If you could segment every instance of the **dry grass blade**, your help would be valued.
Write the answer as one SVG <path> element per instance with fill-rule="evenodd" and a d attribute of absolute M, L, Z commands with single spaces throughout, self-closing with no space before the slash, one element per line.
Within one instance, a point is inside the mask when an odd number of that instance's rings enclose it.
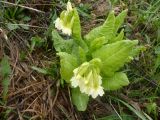
<path fill-rule="evenodd" d="M 29 7 L 17 4 L 5 1 L 0 1 L 2 3 L 8 4 L 9 5 L 21 7 L 27 9 L 41 13 L 46 13 L 44 12 L 40 10 L 39 10 Z"/>

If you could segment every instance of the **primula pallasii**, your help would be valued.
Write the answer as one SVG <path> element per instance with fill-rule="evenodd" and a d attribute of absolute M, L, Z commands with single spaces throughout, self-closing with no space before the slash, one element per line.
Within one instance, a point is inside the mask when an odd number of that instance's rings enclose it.
<path fill-rule="evenodd" d="M 74 20 L 73 11 L 70 1 L 69 3 L 68 1 L 67 6 L 67 10 L 62 11 L 62 14 L 61 12 L 60 17 L 58 17 L 55 21 L 55 26 L 57 29 L 62 31 L 62 33 L 70 36 L 72 33 L 72 28 Z"/>
<path fill-rule="evenodd" d="M 104 93 L 102 85 L 101 87 L 102 83 L 102 77 L 100 75 L 100 69 L 95 62 L 101 62 L 100 59 L 93 59 L 93 60 L 89 62 L 85 62 L 78 67 L 79 68 L 74 69 L 73 74 L 74 72 L 74 76 L 71 79 L 71 85 L 76 88 L 77 87 L 79 87 L 81 92 L 92 96 L 92 98 L 96 98 L 99 94 L 101 97 Z"/>
<path fill-rule="evenodd" d="M 101 96 L 104 94 L 104 90 L 116 90 L 128 85 L 129 81 L 127 75 L 122 71 L 119 70 L 136 55 L 140 52 L 141 48 L 137 46 L 138 42 L 137 40 L 129 40 L 124 39 L 124 32 L 122 29 L 120 33 L 117 33 L 127 14 L 127 10 L 122 11 L 117 17 L 112 10 L 108 15 L 108 17 L 104 23 L 100 26 L 95 28 L 88 33 L 84 36 L 81 35 L 81 29 L 79 17 L 76 8 L 72 8 L 70 1 L 67 5 L 67 10 L 62 12 L 59 18 L 55 21 L 55 25 L 57 29 L 61 30 L 65 34 L 72 35 L 72 39 L 65 40 L 60 36 L 56 30 L 52 30 L 52 35 L 54 43 L 54 46 L 60 57 L 60 61 L 61 69 L 60 67 L 61 78 L 62 82 L 64 80 L 71 85 L 72 89 L 71 90 L 71 97 L 74 105 L 76 105 L 77 109 L 81 111 L 86 110 L 90 95 L 92 98 L 96 98 L 97 96 Z"/>

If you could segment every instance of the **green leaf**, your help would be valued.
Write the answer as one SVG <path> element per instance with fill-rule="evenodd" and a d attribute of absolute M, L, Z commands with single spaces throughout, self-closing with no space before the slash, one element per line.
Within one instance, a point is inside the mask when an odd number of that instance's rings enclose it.
<path fill-rule="evenodd" d="M 72 50 L 73 40 L 65 40 L 60 36 L 56 30 L 53 30 L 52 33 L 52 39 L 54 42 L 54 46 L 56 50 L 56 51 L 61 52 L 66 52 L 71 53 Z"/>
<path fill-rule="evenodd" d="M 79 111 L 85 111 L 86 110 L 89 99 L 89 96 L 85 94 L 80 92 L 79 88 L 73 88 L 71 89 L 72 97 L 72 101 L 75 106 L 76 106 Z"/>
<path fill-rule="evenodd" d="M 91 60 L 90 63 L 91 64 L 96 67 L 99 68 L 101 68 L 102 64 L 102 62 L 99 58 L 95 58 Z"/>
<path fill-rule="evenodd" d="M 107 78 L 103 77 L 103 83 L 102 84 L 105 90 L 116 90 L 124 86 L 127 86 L 129 83 L 128 79 L 126 74 L 121 72 L 117 72 L 111 77 L 105 77 Z"/>
<path fill-rule="evenodd" d="M 0 70 L 2 77 L 5 77 L 10 75 L 11 71 L 10 65 L 8 60 L 7 56 L 3 56 L 5 57 L 1 60 L 1 69 Z"/>
<path fill-rule="evenodd" d="M 34 70 L 36 70 L 38 72 L 46 75 L 49 74 L 48 70 L 44 68 L 39 68 L 35 66 L 30 67 Z"/>
<path fill-rule="evenodd" d="M 115 43 L 105 45 L 96 51 L 92 53 L 93 58 L 100 58 L 102 62 L 102 73 L 106 75 L 107 76 L 111 76 L 113 75 L 115 71 L 119 70 L 120 68 L 124 66 L 124 65 L 128 60 L 130 56 L 131 58 L 131 54 L 136 45 L 137 45 L 138 41 L 136 40 L 132 41 L 128 40 L 122 40 L 124 41 L 119 41 Z"/>
<path fill-rule="evenodd" d="M 33 51 L 35 47 L 41 47 L 43 45 L 44 41 L 41 37 L 37 36 L 33 37 L 31 39 L 30 51 L 32 52 Z"/>
<path fill-rule="evenodd" d="M 65 80 L 66 82 L 70 82 L 70 80 L 73 75 L 73 71 L 78 65 L 77 64 L 77 60 L 73 55 L 63 52 L 61 52 L 56 54 L 60 56 L 60 61 L 61 69 L 60 67 L 61 78 Z"/>
<path fill-rule="evenodd" d="M 80 21 L 78 13 L 76 9 L 72 9 L 74 10 L 74 21 L 73 25 L 72 32 L 73 39 L 80 40 L 82 40 L 81 33 L 81 28 Z"/>
<path fill-rule="evenodd" d="M 92 41 L 90 47 L 90 51 L 92 52 L 100 48 L 100 46 L 101 48 L 104 43 L 105 39 L 104 35 L 103 37 L 97 38 Z"/>
<path fill-rule="evenodd" d="M 79 62 L 81 63 L 85 62 L 87 58 L 86 59 L 86 55 L 85 50 L 80 47 L 79 48 L 78 52 L 79 50 Z"/>
<path fill-rule="evenodd" d="M 76 43 L 84 49 L 87 50 L 88 48 L 86 44 L 83 40 L 81 34 L 81 28 L 80 21 L 78 13 L 76 9 L 72 9 L 74 10 L 74 20 L 72 30 L 72 36 Z"/>
<path fill-rule="evenodd" d="M 152 114 L 157 115 L 158 114 L 157 109 L 158 106 L 157 105 L 155 102 L 150 102 L 152 103 L 149 103 L 146 105 L 147 111 L 149 114 L 154 113 Z"/>
<path fill-rule="evenodd" d="M 124 29 L 121 30 L 121 31 L 115 38 L 110 41 L 110 43 L 112 43 L 123 40 L 124 34 Z"/>
<path fill-rule="evenodd" d="M 114 29 L 115 19 L 114 12 L 112 12 L 114 11 L 110 12 L 107 19 L 102 26 L 100 26 L 90 31 L 85 37 L 85 39 L 86 39 L 88 43 L 93 40 L 97 38 L 102 37 L 104 36 L 106 41 L 107 43 L 107 41 L 112 39 L 113 35 L 113 32 L 115 28 Z"/>
<path fill-rule="evenodd" d="M 76 57 L 77 61 L 77 62 L 79 65 L 86 61 L 87 57 L 86 59 L 87 51 L 78 45 L 76 44 L 74 44 L 72 50 L 71 54 Z"/>
<path fill-rule="evenodd" d="M 116 34 L 119 28 L 124 21 L 125 18 L 127 14 L 128 10 L 126 10 L 122 11 L 116 18 L 115 21 L 115 25 L 114 34 Z"/>
<path fill-rule="evenodd" d="M 2 95 L 3 93 L 3 99 L 5 102 L 7 98 L 8 88 L 10 84 L 10 80 L 9 77 L 4 77 L 2 81 L 3 91 Z"/>
<path fill-rule="evenodd" d="M 11 72 L 11 70 L 10 65 L 7 57 L 6 56 L 2 59 L 1 63 L 1 67 L 0 72 L 2 76 L 2 80 L 3 92 L 3 99 L 6 100 L 8 91 L 8 86 L 10 85 L 10 81 L 9 76 Z"/>
<path fill-rule="evenodd" d="M 7 26 L 9 30 L 15 30 L 19 28 L 20 28 L 18 24 L 8 23 Z"/>

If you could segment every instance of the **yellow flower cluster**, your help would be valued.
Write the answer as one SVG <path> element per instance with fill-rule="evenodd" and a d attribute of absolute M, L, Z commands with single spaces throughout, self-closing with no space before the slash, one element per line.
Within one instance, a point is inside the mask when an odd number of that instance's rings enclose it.
<path fill-rule="evenodd" d="M 92 98 L 96 98 L 98 95 L 103 96 L 104 93 L 103 88 L 101 85 L 102 85 L 102 78 L 99 74 L 100 72 L 98 68 L 97 68 L 93 65 L 88 62 L 84 62 L 84 63 L 73 71 L 74 75 L 71 79 L 71 84 L 74 88 L 79 87 L 81 92 L 92 96 Z"/>

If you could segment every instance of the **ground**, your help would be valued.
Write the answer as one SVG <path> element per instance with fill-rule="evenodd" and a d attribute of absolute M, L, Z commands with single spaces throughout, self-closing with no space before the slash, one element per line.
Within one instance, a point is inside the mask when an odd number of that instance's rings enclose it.
<path fill-rule="evenodd" d="M 125 65 L 124 69 L 128 76 L 130 81 L 130 85 L 119 90 L 115 91 L 107 91 L 103 97 L 99 97 L 95 99 L 90 99 L 86 112 L 79 112 L 73 104 L 72 104 L 69 85 L 60 82 L 59 63 L 59 59 L 53 46 L 53 41 L 51 37 L 51 32 L 54 27 L 54 21 L 63 9 L 65 9 L 67 0 L 52 0 L 54 1 L 46 0 L 13 0 L 15 1 L 8 0 L 8 2 L 0 1 L 0 56 L 1 66 L 0 71 L 5 71 L 0 73 L 0 80 L 2 84 L 0 84 L 0 119 L 5 120 L 62 120 L 66 119 L 73 120 L 117 120 L 121 119 L 126 120 L 137 120 L 141 119 L 145 120 L 150 119 L 156 120 L 160 119 L 159 115 L 160 107 L 160 88 L 159 90 L 160 78 L 159 70 L 160 62 L 160 49 L 159 45 L 160 37 L 159 33 L 160 31 L 160 0 L 144 0 L 140 1 L 136 0 L 135 1 L 129 0 L 130 1 L 113 0 L 109 1 L 101 0 L 78 0 L 72 1 L 73 5 L 77 7 L 80 15 L 82 29 L 82 33 L 85 34 L 93 28 L 102 24 L 111 9 L 114 10 L 117 16 L 123 9 L 128 9 L 128 13 L 124 23 L 121 28 L 124 28 L 126 38 L 139 40 L 139 45 L 143 46 L 143 49 L 140 54 L 129 64 Z M 146 113 L 148 117 L 144 119 L 143 113 Z M 4 95 L 4 91 L 6 91 L 6 95 Z M 46 68 L 44 69 L 38 69 L 40 68 Z"/>

